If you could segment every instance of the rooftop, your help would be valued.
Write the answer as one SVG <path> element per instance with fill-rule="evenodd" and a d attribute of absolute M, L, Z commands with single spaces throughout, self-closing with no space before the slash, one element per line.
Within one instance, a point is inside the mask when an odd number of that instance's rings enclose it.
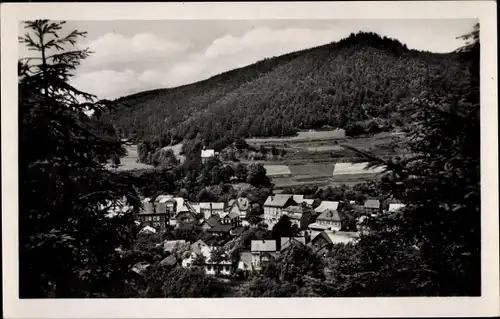
<path fill-rule="evenodd" d="M 323 212 L 327 210 L 337 210 L 338 208 L 339 202 L 337 201 L 322 201 L 319 206 L 315 208 L 315 211 L 319 213 Z"/>
<path fill-rule="evenodd" d="M 209 149 L 205 150 L 202 150 L 201 153 L 201 157 L 203 158 L 207 158 L 214 157 L 215 155 L 215 150 L 213 149 Z"/>
<path fill-rule="evenodd" d="M 364 205 L 365 208 L 373 208 L 377 209 L 380 208 L 380 200 L 370 199 L 366 201 Z"/>
<path fill-rule="evenodd" d="M 277 195 L 270 196 L 265 200 L 264 206 L 279 207 L 284 207 L 287 202 L 291 199 L 292 199 L 292 195 L 282 194 L 275 194 Z M 292 204 L 296 204 L 295 200 L 294 203 Z"/>
<path fill-rule="evenodd" d="M 276 240 L 252 240 L 251 243 L 251 251 L 254 252 L 275 252 L 276 250 Z"/>

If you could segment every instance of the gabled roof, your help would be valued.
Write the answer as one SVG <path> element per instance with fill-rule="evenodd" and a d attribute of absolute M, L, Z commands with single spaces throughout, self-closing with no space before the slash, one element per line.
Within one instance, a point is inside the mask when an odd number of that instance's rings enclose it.
<path fill-rule="evenodd" d="M 393 204 L 389 204 L 389 208 L 388 211 L 390 212 L 394 212 L 406 206 L 404 205 L 406 204 L 396 203 L 391 203 Z"/>
<path fill-rule="evenodd" d="M 301 244 L 305 245 L 305 237 L 284 237 L 280 238 L 280 249 L 283 250 L 289 247 L 293 244 Z"/>
<path fill-rule="evenodd" d="M 290 195 L 277 194 L 273 196 L 269 196 L 266 200 L 264 204 L 264 206 L 277 207 L 284 207 L 289 201 L 292 205 L 297 204 L 293 199 L 291 195 Z"/>
<path fill-rule="evenodd" d="M 340 222 L 344 220 L 345 218 L 345 216 L 343 214 L 336 210 L 327 210 L 323 212 L 316 218 L 317 221 L 321 220 L 325 221 Z"/>
<path fill-rule="evenodd" d="M 327 210 L 337 210 L 338 208 L 339 202 L 337 201 L 322 201 L 319 206 L 315 208 L 315 211 L 319 213 L 323 212 Z"/>
<path fill-rule="evenodd" d="M 378 200 L 370 199 L 366 201 L 364 205 L 365 208 L 376 208 L 376 209 L 380 208 L 380 201 Z"/>
<path fill-rule="evenodd" d="M 252 240 L 251 243 L 251 251 L 254 252 L 275 252 L 276 250 L 276 240 Z"/>

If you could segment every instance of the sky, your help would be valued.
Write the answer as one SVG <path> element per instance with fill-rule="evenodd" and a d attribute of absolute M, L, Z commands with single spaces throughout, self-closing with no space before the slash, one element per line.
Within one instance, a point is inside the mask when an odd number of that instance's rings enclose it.
<path fill-rule="evenodd" d="M 337 41 L 354 32 L 363 31 L 375 32 L 396 39 L 406 44 L 409 48 L 443 53 L 452 51 L 463 45 L 465 41 L 455 38 L 471 31 L 477 20 L 473 19 L 407 20 L 324 20 L 221 20 L 103 21 L 67 21 L 63 31 L 79 30 L 87 32 L 87 37 L 78 42 L 80 48 L 89 47 L 94 53 L 77 68 L 71 82 L 76 88 L 96 95 L 100 98 L 114 99 L 126 95 L 150 89 L 173 87 L 199 81 L 229 70 L 251 64 L 262 59 Z M 19 53 L 21 57 L 33 55 L 21 46 Z"/>

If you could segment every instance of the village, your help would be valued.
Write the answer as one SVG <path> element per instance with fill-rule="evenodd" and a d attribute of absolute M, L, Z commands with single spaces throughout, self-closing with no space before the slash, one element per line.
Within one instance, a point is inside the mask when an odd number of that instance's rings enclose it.
<path fill-rule="evenodd" d="M 160 195 L 155 198 L 142 198 L 142 207 L 135 222 L 141 228 L 140 235 L 157 234 L 165 234 L 173 230 L 193 231 L 197 228 L 202 230 L 196 241 L 174 238 L 165 239 L 162 244 L 164 253 L 169 255 L 159 262 L 161 266 L 190 268 L 195 265 L 203 267 L 206 274 L 227 277 L 237 274 L 257 272 L 270 261 L 294 245 L 304 245 L 320 256 L 327 256 L 335 245 L 355 245 L 361 234 L 370 230 L 362 222 L 367 218 L 376 216 L 385 211 L 393 212 L 405 206 L 399 203 L 382 203 L 377 199 L 368 199 L 363 203 L 335 201 L 323 201 L 312 198 L 306 198 L 302 195 L 276 194 L 267 198 L 262 208 L 263 214 L 259 216 L 250 215 L 251 209 L 259 211 L 258 204 L 251 204 L 247 198 L 241 197 L 226 202 L 189 202 L 183 198 L 170 195 Z M 293 236 L 274 238 L 262 238 L 251 240 L 248 248 L 235 250 L 235 242 L 239 240 L 244 232 L 253 229 L 261 229 L 271 231 L 283 219 L 287 219 L 294 232 Z M 348 224 L 348 216 L 343 212 L 346 205 L 355 209 L 357 213 L 354 227 Z M 140 262 L 131 268 L 139 275 L 149 267 L 150 263 Z M 128 206 L 124 202 L 119 210 L 127 212 Z M 116 216 L 116 210 L 108 216 Z"/>

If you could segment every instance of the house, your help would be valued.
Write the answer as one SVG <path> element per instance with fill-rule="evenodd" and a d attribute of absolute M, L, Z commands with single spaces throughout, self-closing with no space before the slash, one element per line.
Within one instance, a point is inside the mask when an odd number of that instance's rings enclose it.
<path fill-rule="evenodd" d="M 320 214 L 327 210 L 338 210 L 339 206 L 339 202 L 337 201 L 322 201 L 319 206 L 314 209 L 314 211 Z"/>
<path fill-rule="evenodd" d="M 169 223 L 169 215 L 166 211 L 160 212 L 162 211 L 156 212 L 154 203 L 150 198 L 146 198 L 142 201 L 143 207 L 137 216 L 138 221 L 145 225 L 153 228 L 157 230 L 165 230 Z"/>
<path fill-rule="evenodd" d="M 395 212 L 399 210 L 404 207 L 405 207 L 405 205 L 400 203 L 392 203 L 390 204 L 389 205 L 388 212 Z"/>
<path fill-rule="evenodd" d="M 272 229 L 274 225 L 278 222 L 281 217 L 283 210 L 290 206 L 296 206 L 297 202 L 294 200 L 292 195 L 284 194 L 275 195 L 269 196 L 266 200 L 264 204 L 264 221 L 268 226 L 269 229 Z"/>
<path fill-rule="evenodd" d="M 355 243 L 359 235 L 355 232 L 347 232 L 327 231 L 323 231 L 313 238 L 310 245 L 314 252 L 321 255 L 325 255 L 330 252 L 333 246 L 337 244 L 342 244 Z"/>
<path fill-rule="evenodd" d="M 260 270 L 264 264 L 269 262 L 271 259 L 276 257 L 277 253 L 276 240 L 252 240 L 251 242 L 252 264 L 252 268 L 256 270 Z"/>
<path fill-rule="evenodd" d="M 305 245 L 305 237 L 284 237 L 280 238 L 280 251 L 282 251 L 296 244 L 301 245 Z"/>
<path fill-rule="evenodd" d="M 225 252 L 222 260 L 214 261 L 213 258 L 213 254 L 214 250 L 220 248 L 214 247 L 207 247 L 202 249 L 203 254 L 205 257 L 205 263 L 204 268 L 207 275 L 230 275 L 231 271 L 231 265 L 232 265 L 229 254 Z"/>
<path fill-rule="evenodd" d="M 326 230 L 330 230 L 330 226 L 324 225 L 314 222 L 309 225 L 307 229 L 309 231 L 311 238 L 313 238 L 322 232 Z"/>
<path fill-rule="evenodd" d="M 220 223 L 224 225 L 231 224 L 232 219 L 230 215 L 229 217 L 229 213 L 225 212 L 221 213 L 220 214 Z"/>
<path fill-rule="evenodd" d="M 200 208 L 200 212 L 204 217 L 206 219 L 210 218 L 210 216 L 215 215 L 219 215 L 223 213 L 225 204 L 222 202 L 216 203 L 218 202 L 201 202 L 200 204 L 199 202 Z"/>
<path fill-rule="evenodd" d="M 292 225 L 296 225 L 298 229 L 303 230 L 307 229 L 307 228 L 311 221 L 313 217 L 311 211 L 309 210 L 305 210 L 300 206 L 290 206 L 284 210 L 282 214 L 286 214 L 289 218 Z"/>
<path fill-rule="evenodd" d="M 365 202 L 364 206 L 365 210 L 366 211 L 372 214 L 376 214 L 380 212 L 380 206 L 381 208 L 380 202 L 379 200 L 373 199 L 369 199 Z"/>
<path fill-rule="evenodd" d="M 244 197 L 239 197 L 239 198 L 232 200 L 231 199 L 228 203 L 228 212 L 231 214 L 236 215 L 240 218 L 242 219 L 246 217 L 247 213 L 250 211 L 251 207 L 250 203 L 248 199 Z"/>
<path fill-rule="evenodd" d="M 209 160 L 213 158 L 215 158 L 216 154 L 214 149 L 203 149 L 201 152 L 201 157 L 202 163 L 206 163 Z"/>
<path fill-rule="evenodd" d="M 220 236 L 225 235 L 229 235 L 231 230 L 233 227 L 233 225 L 229 224 L 224 224 L 226 225 L 220 224 L 219 225 L 215 225 L 215 226 L 207 230 L 207 232 Z"/>
<path fill-rule="evenodd" d="M 176 250 L 180 248 L 185 245 L 186 245 L 186 241 L 184 240 L 173 240 L 169 241 L 165 241 L 164 244 L 164 251 L 167 252 L 172 253 Z"/>
<path fill-rule="evenodd" d="M 199 218 L 195 211 L 187 201 L 184 201 L 184 199 L 179 197 L 173 198 L 176 202 L 175 221 L 177 226 L 181 224 L 198 224 Z"/>
<path fill-rule="evenodd" d="M 337 231 L 341 229 L 344 222 L 345 222 L 346 218 L 344 214 L 336 210 L 325 210 L 317 217 L 315 222 L 320 225 L 324 225 L 329 227 L 329 229 L 333 230 L 337 230 Z"/>
<path fill-rule="evenodd" d="M 200 266 L 204 268 L 206 275 L 217 275 L 215 274 L 229 275 L 231 272 L 231 262 L 229 257 L 227 253 L 225 255 L 225 259 L 218 261 L 214 261 L 212 258 L 212 252 L 218 248 L 208 246 L 204 243 L 197 246 L 200 248 L 196 252 L 192 251 L 188 258 L 184 259 L 181 264 L 183 268 L 188 268 L 192 266 L 195 259 L 201 254 L 204 260 L 204 264 Z"/>

